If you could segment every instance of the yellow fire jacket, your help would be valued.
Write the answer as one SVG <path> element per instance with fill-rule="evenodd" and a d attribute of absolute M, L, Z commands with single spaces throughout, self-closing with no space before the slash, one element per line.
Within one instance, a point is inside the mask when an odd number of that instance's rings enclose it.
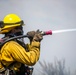
<path fill-rule="evenodd" d="M 28 44 L 27 45 L 29 52 L 26 52 L 26 51 L 21 45 L 14 41 L 10 41 L 6 43 L 5 43 L 1 49 L 0 52 L 0 69 L 4 67 L 2 66 L 1 62 L 4 64 L 2 65 L 9 66 L 12 62 L 17 61 L 17 63 L 15 63 L 15 68 L 19 68 L 21 64 L 22 63 L 27 65 L 32 66 L 39 60 L 40 52 L 40 42 L 37 42 L 35 41 L 30 44 L 32 45 Z"/>

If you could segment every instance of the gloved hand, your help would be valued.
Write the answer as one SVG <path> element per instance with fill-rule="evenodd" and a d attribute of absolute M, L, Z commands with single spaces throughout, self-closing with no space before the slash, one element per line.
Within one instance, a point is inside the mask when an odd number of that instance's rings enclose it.
<path fill-rule="evenodd" d="M 43 34 L 42 36 L 41 31 L 37 30 L 35 33 L 34 38 L 33 36 L 33 41 L 37 41 L 41 42 L 42 38 L 43 40 Z"/>
<path fill-rule="evenodd" d="M 30 37 L 28 37 L 30 40 L 31 42 L 36 32 L 34 31 L 29 31 L 28 33 L 27 31 L 27 35 Z"/>

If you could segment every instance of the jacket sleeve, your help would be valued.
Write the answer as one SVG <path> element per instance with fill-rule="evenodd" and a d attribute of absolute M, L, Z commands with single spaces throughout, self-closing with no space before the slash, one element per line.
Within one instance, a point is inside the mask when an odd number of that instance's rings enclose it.
<path fill-rule="evenodd" d="M 17 61 L 30 66 L 34 65 L 39 59 L 40 53 L 40 42 L 35 42 L 37 41 L 32 42 L 31 45 L 28 46 L 29 52 L 25 52 L 27 51 L 20 45 L 16 42 L 14 41 L 10 41 L 9 43 L 8 41 L 7 48 L 7 49 L 13 60 L 14 59 L 16 61 Z"/>

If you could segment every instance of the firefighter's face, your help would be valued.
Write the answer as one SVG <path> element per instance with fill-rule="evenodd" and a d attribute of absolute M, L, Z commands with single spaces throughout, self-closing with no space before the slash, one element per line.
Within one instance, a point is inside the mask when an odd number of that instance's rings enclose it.
<path fill-rule="evenodd" d="M 23 35 L 23 28 L 24 27 L 21 26 L 17 27 L 11 31 L 17 36 L 22 35 Z"/>

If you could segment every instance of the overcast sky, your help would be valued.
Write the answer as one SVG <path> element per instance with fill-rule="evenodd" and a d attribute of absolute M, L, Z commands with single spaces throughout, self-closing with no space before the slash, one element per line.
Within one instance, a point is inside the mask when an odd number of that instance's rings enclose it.
<path fill-rule="evenodd" d="M 24 21 L 26 25 L 24 27 L 24 31 L 25 35 L 28 31 L 32 30 L 35 30 L 40 29 L 42 31 L 52 30 L 55 31 L 53 30 L 71 29 L 76 28 L 76 0 L 0 0 L 0 20 L 3 20 L 4 16 L 10 13 L 14 13 L 20 16 L 23 21 L 24 19 Z M 60 59 L 58 60 L 64 59 L 65 59 L 65 60 L 67 67 L 70 67 L 72 71 L 73 70 L 76 69 L 76 31 L 72 31 L 74 32 L 59 33 L 46 36 L 44 36 L 44 38 L 41 43 L 41 50 L 40 61 L 46 60 L 44 61 L 49 62 L 53 62 L 55 58 Z M 26 38 L 25 41 L 26 42 L 28 42 Z"/>

